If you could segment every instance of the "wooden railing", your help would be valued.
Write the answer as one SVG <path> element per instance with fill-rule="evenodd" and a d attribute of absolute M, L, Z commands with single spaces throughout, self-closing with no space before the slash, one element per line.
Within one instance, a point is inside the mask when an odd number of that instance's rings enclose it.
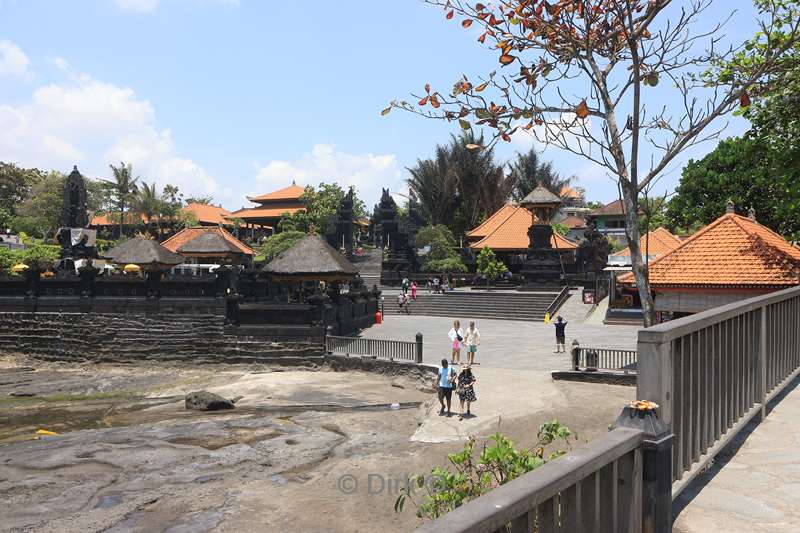
<path fill-rule="evenodd" d="M 800 286 L 737 302 L 639 331 L 638 350 L 639 355 L 637 397 L 660 404 L 661 418 L 671 429 L 675 437 L 673 449 L 673 495 L 677 496 L 723 447 L 757 415 L 765 416 L 766 403 L 781 391 L 800 371 Z"/>
<path fill-rule="evenodd" d="M 480 533 L 581 532 L 585 531 L 612 532 L 640 532 L 642 524 L 642 472 L 643 466 L 642 445 L 644 432 L 629 428 L 617 428 L 582 447 L 527 474 L 515 479 L 437 519 L 424 524 L 417 532 Z"/>
<path fill-rule="evenodd" d="M 371 356 L 392 361 L 396 360 L 413 362 L 418 364 L 422 363 L 423 351 L 422 334 L 418 333 L 414 342 L 393 340 L 373 339 L 327 335 L 325 340 L 326 352 L 334 354 Z"/>
<path fill-rule="evenodd" d="M 631 373 L 635 374 L 637 370 L 637 352 L 634 350 L 626 350 L 586 347 L 575 346 L 572 350 L 573 360 L 573 367 L 575 371 L 588 368 L 607 370 L 621 371 L 627 374 Z"/>

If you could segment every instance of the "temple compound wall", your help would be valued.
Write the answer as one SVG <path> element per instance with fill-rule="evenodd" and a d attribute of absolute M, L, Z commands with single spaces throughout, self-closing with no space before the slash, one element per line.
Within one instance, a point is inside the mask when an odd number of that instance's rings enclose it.
<path fill-rule="evenodd" d="M 64 312 L 54 308 L 48 312 L 40 307 L 36 312 L 14 311 L 0 311 L 0 352 L 25 354 L 44 359 L 66 361 L 121 362 L 161 361 L 182 361 L 196 363 L 209 363 L 276 362 L 288 364 L 304 364 L 324 357 L 324 330 L 305 330 L 299 335 L 286 335 L 285 331 L 266 332 L 252 331 L 243 336 L 238 329 L 227 324 L 224 312 L 224 299 L 221 307 L 212 300 L 208 302 L 192 301 L 211 313 L 178 314 L 176 307 L 167 299 L 161 299 L 162 312 L 145 312 L 143 307 L 126 309 L 122 312 Z"/>

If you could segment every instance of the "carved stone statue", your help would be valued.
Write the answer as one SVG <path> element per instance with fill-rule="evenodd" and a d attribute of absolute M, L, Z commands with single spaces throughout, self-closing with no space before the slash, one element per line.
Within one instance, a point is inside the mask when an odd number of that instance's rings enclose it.
<path fill-rule="evenodd" d="M 578 254 L 579 261 L 584 272 L 601 272 L 606 266 L 611 249 L 611 245 L 603 234 L 598 231 L 593 223 L 584 231 L 585 240 L 579 245 Z"/>
<path fill-rule="evenodd" d="M 87 196 L 85 182 L 82 176 L 75 165 L 73 170 L 67 178 L 63 192 L 63 199 L 61 219 L 61 226 L 67 228 L 83 228 L 87 226 L 89 222 L 87 208 Z"/>

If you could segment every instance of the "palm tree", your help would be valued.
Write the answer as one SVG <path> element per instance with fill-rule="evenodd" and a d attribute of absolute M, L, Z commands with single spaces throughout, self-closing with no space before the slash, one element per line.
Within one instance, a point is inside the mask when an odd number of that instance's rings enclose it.
<path fill-rule="evenodd" d="M 495 164 L 493 149 L 473 150 L 466 147 L 470 145 L 485 146 L 484 136 L 475 137 L 472 131 L 468 130 L 461 133 L 458 137 L 451 135 L 450 156 L 450 167 L 457 177 L 463 220 L 465 226 L 464 231 L 474 227 L 485 217 L 492 214 L 504 204 L 510 194 L 512 182 L 507 179 L 502 166 Z"/>
<path fill-rule="evenodd" d="M 143 183 L 137 194 L 133 199 L 132 208 L 145 219 L 148 227 L 148 231 L 152 231 L 152 222 L 154 218 L 157 224 L 158 234 L 160 234 L 160 219 L 163 212 L 165 203 L 162 197 L 157 191 L 155 182 L 151 184 Z"/>
<path fill-rule="evenodd" d="M 423 216 L 430 225 L 449 224 L 452 218 L 458 194 L 457 182 L 454 174 L 448 169 L 449 152 L 447 148 L 437 145 L 434 159 L 418 160 L 416 166 L 412 168 L 407 168 L 411 176 L 407 181 L 411 190 L 419 201 Z"/>
<path fill-rule="evenodd" d="M 527 154 L 517 153 L 516 159 L 509 163 L 509 175 L 512 182 L 511 196 L 519 202 L 526 196 L 541 182 L 554 195 L 560 196 L 563 188 L 569 185 L 571 178 L 562 178 L 552 167 L 552 161 L 544 162 L 532 147 Z"/>
<path fill-rule="evenodd" d="M 478 224 L 481 219 L 499 209 L 508 198 L 512 183 L 505 175 L 502 166 L 495 164 L 493 150 L 487 149 L 478 151 L 467 149 L 468 144 L 484 145 L 483 136 L 475 137 L 470 130 L 458 136 L 453 135 L 448 146 L 437 145 L 434 159 L 418 160 L 416 166 L 408 169 L 411 177 L 406 181 L 419 200 L 422 211 L 429 224 L 444 224 L 451 228 L 454 234 L 459 235 Z"/>
<path fill-rule="evenodd" d="M 112 191 L 113 201 L 118 209 L 120 214 L 119 233 L 121 239 L 123 235 L 124 216 L 126 207 L 130 207 L 133 199 L 138 189 L 137 183 L 140 177 L 133 177 L 132 165 L 121 162 L 119 166 L 109 165 L 113 173 L 114 179 L 112 183 Z"/>

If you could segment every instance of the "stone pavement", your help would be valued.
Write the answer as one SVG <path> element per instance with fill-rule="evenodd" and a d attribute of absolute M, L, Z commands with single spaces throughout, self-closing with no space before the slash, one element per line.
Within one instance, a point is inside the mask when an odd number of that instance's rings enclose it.
<path fill-rule="evenodd" d="M 704 533 L 714 531 L 760 533 L 800 532 L 800 408 L 800 379 L 796 379 L 763 422 L 752 421 L 716 459 L 716 463 L 705 473 L 699 476 L 681 495 L 675 503 L 677 516 L 673 530 L 677 533 Z"/>
<path fill-rule="evenodd" d="M 481 342 L 473 371 L 477 381 L 475 389 L 479 400 L 471 410 L 476 416 L 459 421 L 456 415 L 451 418 L 438 416 L 438 401 L 432 397 L 412 440 L 422 442 L 447 442 L 465 439 L 470 435 L 487 436 L 495 432 L 500 424 L 513 419 L 542 416 L 546 413 L 562 418 L 582 415 L 595 420 L 583 426 L 604 429 L 612 422 L 621 408 L 635 396 L 635 387 L 587 384 L 551 380 L 550 371 L 570 369 L 569 353 L 555 353 L 555 327 L 551 324 L 481 319 L 475 322 L 481 334 Z M 423 333 L 424 363 L 438 366 L 442 358 L 450 358 L 451 342 L 447 334 L 452 324 L 452 319 L 441 317 L 391 315 L 385 318 L 385 323 L 363 330 L 361 337 L 368 338 L 402 340 L 413 340 L 417 332 Z M 631 326 L 611 326 L 581 323 L 589 307 L 579 303 L 562 308 L 567 324 L 567 347 L 575 339 L 585 346 L 627 349 L 635 349 L 638 328 Z M 452 412 L 458 414 L 458 397 L 453 393 Z M 464 330 L 468 325 L 468 319 L 462 318 L 461 323 Z M 462 361 L 466 361 L 466 353 L 462 350 Z"/>
<path fill-rule="evenodd" d="M 537 322 L 520 322 L 483 319 L 475 322 L 482 337 L 476 360 L 480 367 L 534 370 L 549 372 L 553 370 L 568 370 L 570 363 L 569 354 L 555 354 L 555 326 Z M 385 317 L 383 324 L 374 326 L 363 331 L 361 337 L 369 338 L 413 341 L 417 332 L 423 333 L 423 346 L 424 362 L 438 365 L 442 358 L 451 356 L 451 344 L 447 334 L 452 324 L 451 318 L 420 316 L 392 316 Z M 581 323 L 583 316 L 574 318 L 566 313 L 564 317 L 569 323 L 566 328 L 567 350 L 575 338 L 582 346 L 624 349 L 636 349 L 637 326 L 614 326 Z M 468 318 L 460 318 L 461 326 L 465 330 L 469 322 Z M 462 361 L 466 353 L 462 349 Z"/>

